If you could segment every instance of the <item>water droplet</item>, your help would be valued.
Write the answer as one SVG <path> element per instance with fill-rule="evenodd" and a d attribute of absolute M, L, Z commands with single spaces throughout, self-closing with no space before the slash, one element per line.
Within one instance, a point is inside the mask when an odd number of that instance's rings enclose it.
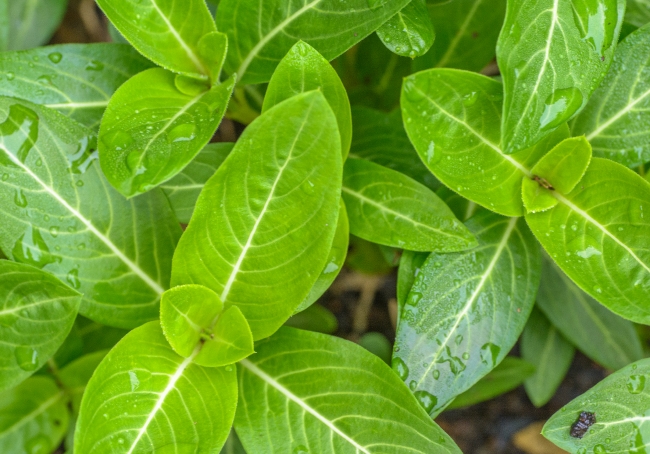
<path fill-rule="evenodd" d="M 84 243 L 80 243 L 77 247 L 78 250 L 84 250 L 86 248 L 86 244 Z"/>
<path fill-rule="evenodd" d="M 30 264 L 38 268 L 42 268 L 49 264 L 62 261 L 60 257 L 51 254 L 50 250 L 43 238 L 39 229 L 34 227 L 30 224 L 24 234 L 18 240 L 13 247 L 12 252 L 14 259 L 21 262 Z"/>
<path fill-rule="evenodd" d="M 410 305 L 415 306 L 420 302 L 422 298 L 422 294 L 419 292 L 411 292 L 408 297 L 406 303 L 406 305 Z"/>
<path fill-rule="evenodd" d="M 463 336 L 459 334 L 459 335 L 456 336 L 455 341 L 456 345 L 460 345 L 461 344 L 463 340 Z"/>
<path fill-rule="evenodd" d="M 234 371 L 233 370 L 233 367 L 229 365 L 225 367 L 225 371 L 230 372 Z"/>
<path fill-rule="evenodd" d="M 60 228 L 57 226 L 54 226 L 50 227 L 49 231 L 51 235 L 52 236 L 56 238 L 58 235 L 60 231 Z"/>
<path fill-rule="evenodd" d="M 130 380 L 131 392 L 133 392 L 139 387 L 140 383 L 136 373 L 133 371 L 128 371 L 129 379 Z"/>
<path fill-rule="evenodd" d="M 6 75 L 8 81 L 9 79 L 9 81 L 14 80 L 15 76 L 16 75 L 12 72 L 8 72 Z"/>
<path fill-rule="evenodd" d="M 607 453 L 607 451 L 604 445 L 600 444 L 598 444 L 594 446 L 593 450 L 594 454 L 603 454 Z"/>
<path fill-rule="evenodd" d="M 26 441 L 24 445 L 25 452 L 28 454 L 50 454 L 53 450 L 50 440 L 47 436 L 43 435 L 37 435 L 37 436 Z"/>
<path fill-rule="evenodd" d="M 409 388 L 411 391 L 415 391 L 416 387 L 417 389 L 417 384 L 415 380 L 411 380 L 409 384 Z"/>
<path fill-rule="evenodd" d="M 99 158 L 99 154 L 96 148 L 96 139 L 90 140 L 87 136 L 80 140 L 74 153 L 67 156 L 69 164 L 69 169 L 72 174 L 84 174 L 92 163 Z"/>
<path fill-rule="evenodd" d="M 493 343 L 486 343 L 481 347 L 480 352 L 481 361 L 486 365 L 494 368 L 497 364 L 498 358 L 501 348 Z"/>
<path fill-rule="evenodd" d="M 57 64 L 62 60 L 62 54 L 58 52 L 53 52 L 48 55 L 48 58 L 52 63 Z"/>
<path fill-rule="evenodd" d="M 392 360 L 392 367 L 396 372 L 400 378 L 405 382 L 408 377 L 409 373 L 409 369 L 405 362 L 399 357 L 394 357 Z"/>
<path fill-rule="evenodd" d="M 84 186 L 84 182 L 81 180 L 77 180 L 75 184 L 76 184 L 77 187 L 81 187 Z"/>
<path fill-rule="evenodd" d="M 14 203 L 19 207 L 23 208 L 27 207 L 28 203 L 26 198 L 22 190 L 23 189 L 16 189 L 14 197 Z"/>
<path fill-rule="evenodd" d="M 296 446 L 293 450 L 293 454 L 309 454 L 309 452 L 308 448 L 303 445 L 298 445 L 300 446 Z"/>
<path fill-rule="evenodd" d="M 463 96 L 463 105 L 467 107 L 473 106 L 477 102 L 478 98 L 478 92 L 472 92 Z"/>
<path fill-rule="evenodd" d="M 15 349 L 15 357 L 18 365 L 22 370 L 31 372 L 36 370 L 39 366 L 38 361 L 38 352 L 31 347 L 21 346 Z"/>
<path fill-rule="evenodd" d="M 645 388 L 646 376 L 644 375 L 631 375 L 628 380 L 626 385 L 628 390 L 631 394 L 638 394 L 642 392 Z"/>
<path fill-rule="evenodd" d="M 435 369 L 434 371 L 433 369 L 432 375 L 434 379 L 438 380 L 440 376 L 440 374 L 439 370 Z"/>
<path fill-rule="evenodd" d="M 9 114 L 5 122 L 0 125 L 0 137 L 3 144 L 3 148 L 17 157 L 20 162 L 25 163 L 29 153 L 38 139 L 38 133 L 39 117 L 34 111 L 19 104 L 14 104 L 9 109 Z M 8 166 L 17 166 L 4 153 L 0 153 L 0 164 Z"/>
<path fill-rule="evenodd" d="M 602 293 L 602 288 L 599 286 L 594 286 L 593 289 L 596 293 Z"/>
<path fill-rule="evenodd" d="M 305 180 L 300 186 L 303 192 L 310 195 L 315 193 L 315 186 L 313 182 L 309 180 Z"/>
<path fill-rule="evenodd" d="M 466 352 L 462 354 L 462 359 L 464 360 L 468 360 L 470 356 L 469 353 Z"/>
<path fill-rule="evenodd" d="M 427 412 L 428 413 L 434 408 L 437 403 L 437 398 L 428 392 L 421 390 L 415 392 L 414 395 L 418 401 Z"/>
<path fill-rule="evenodd" d="M 581 107 L 583 100 L 583 96 L 580 90 L 573 87 L 555 90 L 546 100 L 544 110 L 540 118 L 540 128 L 543 130 L 550 130 L 555 128 L 565 122 Z"/>
<path fill-rule="evenodd" d="M 618 22 L 617 0 L 572 0 L 574 20 L 577 27 L 584 41 L 588 42 L 599 56 L 603 56 L 605 52 L 612 44 L 615 37 L 616 27 L 612 25 Z"/>
<path fill-rule="evenodd" d="M 588 246 L 585 250 L 575 252 L 576 255 L 582 258 L 587 259 L 595 255 L 602 255 L 601 251 L 592 246 Z"/>
<path fill-rule="evenodd" d="M 70 270 L 67 275 L 66 277 L 66 281 L 75 289 L 80 289 L 81 285 L 79 278 L 79 271 L 77 268 L 73 268 L 75 269 Z"/>
<path fill-rule="evenodd" d="M 100 71 L 104 69 L 104 65 L 103 63 L 96 60 L 91 60 L 91 61 L 85 68 L 86 70 L 91 71 Z"/>
<path fill-rule="evenodd" d="M 167 135 L 167 141 L 170 143 L 187 142 L 193 140 L 196 136 L 195 137 L 196 128 L 195 124 L 191 124 L 182 124 L 174 127 Z"/>
<path fill-rule="evenodd" d="M 2 175 L 2 181 L 7 181 L 9 178 L 9 174 L 6 173 Z"/>

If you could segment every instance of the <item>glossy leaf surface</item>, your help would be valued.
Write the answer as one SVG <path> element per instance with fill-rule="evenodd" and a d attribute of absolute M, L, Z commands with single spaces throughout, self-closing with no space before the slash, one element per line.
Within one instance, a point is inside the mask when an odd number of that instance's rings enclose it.
<path fill-rule="evenodd" d="M 504 84 L 504 97 L 501 144 L 508 154 L 531 147 L 541 140 L 544 136 L 572 118 L 583 107 L 604 76 L 611 62 L 623 19 L 625 7 L 625 0 L 562 1 L 558 0 L 510 0 L 497 47 L 497 58 Z"/>
<path fill-rule="evenodd" d="M 0 314 L 0 392 L 8 389 L 22 381 L 41 367 L 59 348 L 72 328 L 80 303 L 81 295 L 49 274 L 27 265 L 0 260 L 0 299 L 1 303 Z"/>
<path fill-rule="evenodd" d="M 127 201 L 110 186 L 101 173 L 93 147 L 94 137 L 90 131 L 57 112 L 11 98 L 0 98 L 0 205 L 4 221 L 0 225 L 0 246 L 9 258 L 44 269 L 83 294 L 80 312 L 91 319 L 113 326 L 132 327 L 157 317 L 159 296 L 168 284 L 173 251 L 181 232 L 163 194 L 158 191 Z"/>
<path fill-rule="evenodd" d="M 98 0 L 98 4 L 110 20 L 120 32 L 141 53 L 162 67 L 176 72 L 199 77 L 211 76 L 216 79 L 226 51 L 226 41 L 225 36 L 218 34 L 213 20 L 204 0 Z"/>
<path fill-rule="evenodd" d="M 528 377 L 535 372 L 535 366 L 527 361 L 507 355 L 501 363 L 469 389 L 456 397 L 447 408 L 448 410 L 470 406 L 493 398 L 505 393 L 517 387 Z"/>
<path fill-rule="evenodd" d="M 69 0 L 8 0 L 7 5 L 7 10 L 9 30 L 6 49 L 1 50 L 21 50 L 28 49 L 42 45 L 49 41 L 62 20 Z"/>
<path fill-rule="evenodd" d="M 202 366 L 217 367 L 234 363 L 253 353 L 253 338 L 245 318 L 237 307 L 231 307 L 224 311 L 223 304 L 218 295 L 206 287 L 198 285 L 176 286 L 164 293 L 161 302 L 161 325 L 165 336 L 176 353 L 184 357 L 194 356 L 193 362 Z M 197 347 L 201 350 L 196 353 Z"/>
<path fill-rule="evenodd" d="M 477 248 L 454 254 L 431 254 L 422 267 L 410 292 L 400 318 L 393 357 L 393 368 L 416 395 L 427 396 L 421 402 L 432 416 L 439 414 L 457 395 L 468 389 L 503 360 L 518 338 L 532 309 L 540 277 L 540 255 L 539 248 L 521 218 L 505 218 L 483 210 L 468 221 L 467 226 L 477 237 L 479 244 Z"/>
<path fill-rule="evenodd" d="M 650 117 L 647 111 L 650 107 L 650 82 L 647 77 L 647 68 L 650 63 L 650 27 L 643 27 L 630 35 L 617 47 L 611 67 L 606 77 L 590 99 L 588 104 L 572 124 L 572 131 L 574 135 L 584 134 L 592 145 L 595 156 L 608 158 L 630 167 L 637 166 L 650 161 L 650 146 L 648 146 Z M 650 16 L 650 5 L 647 12 Z"/>
<path fill-rule="evenodd" d="M 267 337 L 284 323 L 308 294 L 327 262 L 338 219 L 341 177 L 341 149 L 336 120 L 324 96 L 317 91 L 295 96 L 270 109 L 248 126 L 229 156 L 206 185 L 197 203 L 194 215 L 176 251 L 173 268 L 173 284 L 201 284 L 214 290 L 227 307 L 236 304 L 247 318 L 255 339 Z"/>
<path fill-rule="evenodd" d="M 92 44 L 68 44 L 43 47 L 20 52 L 0 53 L 0 94 L 23 99 L 54 109 L 91 128 L 97 128 L 110 98 L 120 85 L 132 76 L 151 67 L 151 63 L 138 54 L 131 46 L 120 44 L 102 43 Z"/>
<path fill-rule="evenodd" d="M 433 25 L 428 16 L 427 5 L 426 0 L 413 0 L 377 29 L 377 34 L 380 38 L 386 47 L 396 54 L 413 58 L 425 54 L 433 44 L 435 37 L 435 33 Z"/>
<path fill-rule="evenodd" d="M 205 368 L 192 363 L 195 355 L 185 358 L 177 355 L 167 343 L 159 324 L 156 320 L 144 325 L 127 334 L 101 363 L 88 384 L 77 423 L 74 448 L 75 452 L 111 453 L 118 452 L 142 453 L 162 450 L 172 446 L 182 452 L 217 452 L 227 438 L 234 416 L 237 399 L 237 386 L 234 368 Z"/>
<path fill-rule="evenodd" d="M 160 188 L 168 198 L 174 212 L 179 221 L 184 224 L 188 224 L 192 216 L 197 201 L 201 191 L 206 183 L 213 175 L 226 158 L 234 146 L 234 143 L 211 143 L 205 146 L 201 152 L 182 170 L 173 178 L 160 185 Z"/>
<path fill-rule="evenodd" d="M 417 276 L 421 272 L 423 264 L 429 256 L 429 252 L 417 252 L 404 250 L 400 258 L 397 279 L 397 285 L 398 321 L 409 294 Z"/>
<path fill-rule="evenodd" d="M 602 366 L 611 370 L 617 370 L 634 361 L 641 359 L 644 355 L 638 333 L 631 322 L 616 315 L 583 292 L 545 255 L 543 262 L 543 270 L 540 288 L 537 298 L 537 306 L 560 332 L 568 340 L 587 356 Z"/>
<path fill-rule="evenodd" d="M 650 404 L 650 387 L 645 386 L 650 372 L 650 358 L 629 365 L 609 376 L 585 393 L 573 400 L 548 420 L 541 432 L 544 436 L 560 447 L 570 452 L 595 452 L 630 453 L 643 453 L 650 444 L 650 430 L 648 422 L 647 410 Z M 590 427 L 582 438 L 570 437 L 570 430 L 583 410 L 595 414 L 596 422 Z"/>
<path fill-rule="evenodd" d="M 266 92 L 262 108 L 263 112 L 282 101 L 300 93 L 318 89 L 322 92 L 333 111 L 336 117 L 341 137 L 341 146 L 344 159 L 348 156 L 352 134 L 351 112 L 350 105 L 345 88 L 336 72 L 325 58 L 307 43 L 300 41 L 289 50 L 286 56 L 282 59 L 273 73 Z"/>
<path fill-rule="evenodd" d="M 0 450 L 4 453 L 28 454 L 35 453 L 48 453 L 56 451 L 66 432 L 69 421 L 69 413 L 67 407 L 67 398 L 52 379 L 45 377 L 40 376 L 29 378 L 17 387 L 0 394 Z"/>
<path fill-rule="evenodd" d="M 121 86 L 112 98 L 103 117 L 99 134 L 99 152 L 102 169 L 112 185 L 128 198 L 143 193 L 174 176 L 190 163 L 212 137 L 218 126 L 227 106 L 234 84 L 232 79 L 208 90 L 201 84 L 159 68 L 154 68 L 138 74 Z"/>
<path fill-rule="evenodd" d="M 416 71 L 437 67 L 445 67 L 462 69 L 478 72 L 494 59 L 497 39 L 505 16 L 506 0 L 455 0 L 447 2 L 427 2 L 430 19 L 434 26 L 436 34 L 435 45 L 423 56 L 414 60 L 412 68 Z"/>
<path fill-rule="evenodd" d="M 372 242 L 410 250 L 450 252 L 462 250 L 473 247 L 476 243 L 474 237 L 461 222 L 457 220 L 449 208 L 429 189 L 400 173 L 365 160 L 351 159 L 346 162 L 344 170 L 342 195 L 348 212 L 351 233 Z"/>
<path fill-rule="evenodd" d="M 521 196 L 521 183 L 524 176 L 532 176 L 530 169 L 544 154 L 560 141 L 568 136 L 568 130 L 562 127 L 533 148 L 507 156 L 499 146 L 502 85 L 496 81 L 484 76 L 463 71 L 444 69 L 432 69 L 415 74 L 405 79 L 402 91 L 402 106 L 405 128 L 421 159 L 440 181 L 464 197 L 500 214 L 511 216 L 519 216 L 525 214 Z"/>
<path fill-rule="evenodd" d="M 311 45 L 328 60 L 333 59 L 373 32 L 383 23 L 408 4 L 409 0 L 352 0 L 342 3 L 338 0 L 302 0 L 298 2 L 263 0 L 221 0 L 216 19 L 218 28 L 229 36 L 230 48 L 225 64 L 225 71 L 237 74 L 239 83 L 250 84 L 267 82 L 281 59 L 294 44 L 300 39 Z"/>
<path fill-rule="evenodd" d="M 406 386 L 394 375 L 383 361 L 361 347 L 339 338 L 284 327 L 271 338 L 256 344 L 257 354 L 238 364 L 241 397 L 234 426 L 247 452 L 264 453 L 308 451 L 325 454 L 366 453 L 409 453 L 413 452 L 460 453 L 453 441 L 424 412 Z M 266 408 L 258 404 L 262 400 L 266 402 Z M 273 416 L 269 417 L 268 408 L 273 410 Z"/>
<path fill-rule="evenodd" d="M 575 349 L 550 322 L 547 317 L 535 307 L 523 332 L 520 345 L 522 358 L 535 366 L 534 374 L 528 378 L 524 383 L 527 395 L 535 406 L 539 407 L 547 403 L 555 393 L 568 371 L 574 356 Z M 562 311 L 557 314 L 564 317 L 567 311 Z"/>
<path fill-rule="evenodd" d="M 583 178 L 573 191 L 564 195 L 556 191 L 552 192 L 559 202 L 554 208 L 543 212 L 526 214 L 526 220 L 536 237 L 564 272 L 585 291 L 612 311 L 625 318 L 641 323 L 650 323 L 650 308 L 644 303 L 650 299 L 650 254 L 646 248 L 648 235 L 650 235 L 650 217 L 643 217 L 650 206 L 650 184 L 635 173 L 619 164 L 600 158 L 593 158 Z"/>

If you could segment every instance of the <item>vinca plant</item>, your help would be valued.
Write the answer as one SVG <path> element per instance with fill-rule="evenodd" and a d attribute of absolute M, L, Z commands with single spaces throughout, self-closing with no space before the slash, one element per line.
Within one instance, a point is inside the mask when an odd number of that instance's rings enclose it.
<path fill-rule="evenodd" d="M 641 0 L 96 0 L 114 42 L 48 45 L 66 10 L 66 0 L 0 0 L 0 289 L 0 452 L 13 454 L 262 453 L 459 453 L 459 446 L 434 421 L 443 412 L 492 398 L 522 384 L 534 406 L 546 405 L 566 375 L 576 349 L 612 374 L 551 416 L 541 433 L 569 453 L 645 453 L 650 445 L 650 370 L 644 325 L 650 325 L 650 57 L 650 2 Z M 397 266 L 396 333 L 388 362 L 362 346 L 313 327 L 313 317 L 334 317 L 317 303 L 345 267 L 357 273 L 391 273 Z M 216 140 L 225 122 L 236 127 L 235 142 Z"/>

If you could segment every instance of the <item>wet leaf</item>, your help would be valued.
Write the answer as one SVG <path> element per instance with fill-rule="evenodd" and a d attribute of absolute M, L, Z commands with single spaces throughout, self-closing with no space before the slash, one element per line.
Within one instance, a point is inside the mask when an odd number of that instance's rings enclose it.
<path fill-rule="evenodd" d="M 413 0 L 377 29 L 377 34 L 388 49 L 399 55 L 412 58 L 425 54 L 431 47 L 435 38 L 435 31 L 432 23 L 428 16 L 427 5 L 426 0 Z"/>
<path fill-rule="evenodd" d="M 625 22 L 632 24 L 637 27 L 641 27 L 650 22 L 650 3 L 646 0 L 628 0 L 626 7 Z"/>
<path fill-rule="evenodd" d="M 60 24 L 66 10 L 68 0 L 8 0 L 6 4 L 7 23 L 9 27 L 7 37 L 6 47 L 0 50 L 22 50 L 40 46 L 48 42 Z"/>
<path fill-rule="evenodd" d="M 59 371 L 58 377 L 64 389 L 68 393 L 74 415 L 78 416 L 81 404 L 81 401 L 87 385 L 96 368 L 107 354 L 107 350 L 103 350 L 82 356 L 69 364 Z"/>

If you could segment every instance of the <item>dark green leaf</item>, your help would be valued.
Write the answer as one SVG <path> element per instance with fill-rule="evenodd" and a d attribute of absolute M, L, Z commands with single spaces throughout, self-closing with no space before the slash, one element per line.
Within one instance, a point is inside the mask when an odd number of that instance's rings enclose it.
<path fill-rule="evenodd" d="M 399 55 L 413 58 L 425 54 L 433 44 L 435 37 L 435 33 L 433 25 L 428 16 L 426 0 L 413 0 L 377 29 L 377 34 L 388 49 Z"/>
<path fill-rule="evenodd" d="M 390 342 L 383 334 L 376 332 L 370 332 L 362 335 L 358 342 L 362 347 L 382 359 L 387 364 L 391 364 L 392 346 Z"/>
<path fill-rule="evenodd" d="M 467 221 L 467 227 L 478 237 L 479 247 L 468 251 L 450 254 L 431 254 L 422 267 L 410 292 L 402 312 L 396 338 L 393 368 L 417 396 L 422 396 L 421 402 L 432 416 L 439 414 L 457 395 L 468 389 L 502 361 L 517 340 L 532 309 L 540 278 L 540 250 L 521 218 L 505 218 L 483 210 Z"/>
<path fill-rule="evenodd" d="M 361 159 L 350 159 L 345 163 L 343 182 L 343 196 L 349 216 L 351 233 L 367 240 L 384 245 L 419 251 L 434 251 L 449 252 L 467 249 L 476 245 L 473 235 L 456 219 L 451 211 L 432 191 L 401 173 Z"/>
<path fill-rule="evenodd" d="M 509 0 L 505 20 L 497 46 L 497 57 L 504 84 L 504 97 L 501 144 L 508 154 L 531 147 L 541 140 L 544 136 L 572 118 L 585 104 L 604 76 L 611 62 L 623 19 L 625 8 L 625 0 Z"/>
<path fill-rule="evenodd" d="M 339 209 L 341 177 L 341 151 L 336 119 L 321 92 L 314 91 L 292 97 L 270 109 L 248 126 L 230 155 L 206 185 L 197 203 L 195 213 L 181 241 L 174 257 L 173 284 L 201 284 L 215 291 L 227 307 L 237 305 L 247 318 L 255 339 L 267 337 L 283 324 L 307 296 L 326 264 L 336 229 Z"/>
<path fill-rule="evenodd" d="M 292 316 L 285 324 L 287 326 L 293 327 L 305 330 L 318 332 L 328 334 L 332 334 L 336 332 L 338 328 L 338 322 L 334 314 L 324 307 L 318 304 L 313 304 L 304 310 Z"/>
<path fill-rule="evenodd" d="M 473 216 L 479 210 L 480 206 L 475 203 L 463 197 L 446 187 L 441 187 L 436 193 L 449 207 L 459 220 L 465 222 Z"/>
<path fill-rule="evenodd" d="M 625 21 L 637 27 L 641 27 L 650 22 L 650 2 L 647 0 L 628 0 L 626 10 Z"/>
<path fill-rule="evenodd" d="M 356 345 L 342 339 L 290 328 L 283 328 L 271 338 L 256 344 L 257 354 L 239 363 L 239 382 L 241 397 L 236 418 L 235 427 L 247 452 L 258 454 L 270 453 L 315 452 L 322 454 L 389 452 L 397 454 L 418 452 L 461 453 L 453 441 L 428 416 L 420 407 L 407 388 L 382 360 Z M 269 418 L 269 412 L 277 417 Z"/>
<path fill-rule="evenodd" d="M 370 242 L 350 234 L 350 242 L 349 249 L 345 264 L 353 270 L 366 274 L 389 274 L 394 266 L 388 262 L 379 245 Z"/>
<path fill-rule="evenodd" d="M 234 86 L 234 81 L 230 80 L 206 90 L 206 86 L 181 75 L 177 75 L 160 68 L 154 68 L 136 75 L 119 88 L 111 100 L 102 119 L 99 135 L 99 150 L 102 169 L 110 183 L 124 195 L 130 197 L 147 191 L 174 176 L 190 163 L 212 137 L 223 117 Z"/>
<path fill-rule="evenodd" d="M 404 250 L 400 258 L 397 279 L 397 292 L 398 314 L 398 325 L 401 313 L 414 282 L 419 273 L 420 273 L 424 263 L 429 256 L 429 252 L 417 252 L 406 250 Z"/>
<path fill-rule="evenodd" d="M 9 28 L 7 48 L 2 50 L 21 50 L 28 49 L 42 45 L 49 41 L 63 18 L 69 0 L 10 0 L 7 2 L 8 8 L 8 18 Z"/>
<path fill-rule="evenodd" d="M 349 0 L 343 3 L 338 0 L 312 0 L 295 3 L 288 0 L 277 1 L 239 0 L 221 0 L 216 17 L 218 29 L 227 34 L 230 40 L 230 50 L 226 59 L 225 68 L 229 73 L 236 73 L 240 83 L 250 84 L 267 82 L 281 59 L 294 44 L 300 39 L 311 45 L 328 60 L 332 60 L 374 31 L 383 23 L 405 6 L 410 0 Z"/>
<path fill-rule="evenodd" d="M 110 98 L 120 85 L 132 76 L 153 66 L 130 46 L 120 44 L 97 43 L 93 44 L 69 44 L 49 46 L 25 51 L 0 53 L 0 94 L 23 99 L 52 108 L 91 128 L 97 128 Z"/>
<path fill-rule="evenodd" d="M 112 348 L 128 331 L 124 329 L 116 328 L 102 325 L 92 321 L 82 316 L 78 316 L 76 322 L 77 327 L 83 343 L 83 353 L 87 354 L 103 350 Z"/>
<path fill-rule="evenodd" d="M 0 300 L 2 305 L 0 309 L 0 392 L 8 389 L 23 381 L 37 370 L 54 354 L 64 341 L 71 329 L 79 307 L 81 296 L 75 291 L 47 273 L 27 265 L 0 260 Z"/>
<path fill-rule="evenodd" d="M 158 191 L 127 201 L 106 182 L 96 161 L 98 154 L 92 151 L 94 137 L 90 131 L 55 111 L 11 98 L 0 98 L 0 205 L 4 222 L 0 223 L 0 247 L 13 260 L 28 263 L 51 273 L 83 294 L 80 312 L 91 319 L 114 326 L 133 327 L 157 317 L 159 298 L 169 281 L 172 254 L 181 231 L 162 192 Z"/>
<path fill-rule="evenodd" d="M 103 350 L 80 357 L 59 371 L 58 378 L 70 398 L 73 411 L 76 417 L 79 413 L 82 397 L 85 391 L 86 386 L 95 370 L 106 355 L 107 351 Z"/>
<path fill-rule="evenodd" d="M 561 382 L 564 378 L 572 362 L 575 350 L 574 348 L 538 309 L 534 308 L 523 332 L 520 346 L 523 359 L 535 366 L 535 372 L 531 377 L 527 378 L 524 384 L 527 393 L 531 401 L 537 408 L 548 402 L 555 393 Z M 566 309 L 557 313 L 561 317 L 566 317 Z"/>
<path fill-rule="evenodd" d="M 151 322 L 129 332 L 100 363 L 87 386 L 76 428 L 74 452 L 81 453 L 128 452 L 133 453 L 164 452 L 171 447 L 182 452 L 218 452 L 226 440 L 233 420 L 237 401 L 237 385 L 234 367 L 218 368 L 205 368 L 192 363 L 198 351 L 188 358 L 179 357 L 167 343 L 158 322 Z"/>

